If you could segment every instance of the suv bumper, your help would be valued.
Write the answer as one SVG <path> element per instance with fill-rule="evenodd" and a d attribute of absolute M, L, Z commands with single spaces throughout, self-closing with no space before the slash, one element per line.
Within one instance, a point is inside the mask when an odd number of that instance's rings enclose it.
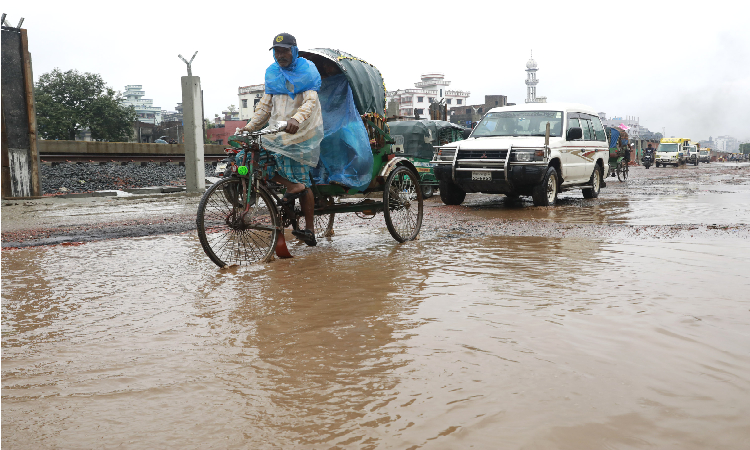
<path fill-rule="evenodd" d="M 459 186 L 467 193 L 477 192 L 505 194 L 505 193 L 529 191 L 534 186 L 540 183 L 548 167 L 548 163 L 536 164 L 510 165 L 507 170 L 507 178 L 505 170 L 490 171 L 492 180 L 472 180 L 472 171 L 484 171 L 480 169 L 456 171 L 454 179 L 452 166 L 448 164 L 437 165 L 434 169 L 435 177 L 440 181 L 451 182 Z"/>

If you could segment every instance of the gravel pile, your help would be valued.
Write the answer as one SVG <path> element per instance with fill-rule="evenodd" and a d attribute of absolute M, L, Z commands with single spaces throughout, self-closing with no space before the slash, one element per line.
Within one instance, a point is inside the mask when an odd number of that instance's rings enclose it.
<path fill-rule="evenodd" d="M 67 163 L 53 166 L 42 164 L 40 169 L 43 194 L 51 194 L 80 193 L 107 190 L 120 190 L 158 186 L 184 186 L 186 182 L 185 167 L 177 164 L 145 163 L 128 163 L 124 165 L 120 163 Z M 205 164 L 205 176 L 215 176 L 213 164 Z"/>

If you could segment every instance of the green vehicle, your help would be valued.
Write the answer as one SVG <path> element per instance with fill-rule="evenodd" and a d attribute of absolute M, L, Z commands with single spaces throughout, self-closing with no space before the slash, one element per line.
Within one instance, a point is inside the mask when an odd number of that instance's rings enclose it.
<path fill-rule="evenodd" d="M 464 139 L 464 127 L 445 121 L 435 120 L 413 120 L 411 121 L 395 121 L 389 122 L 390 134 L 394 141 L 394 151 L 396 155 L 402 156 L 411 162 L 419 173 L 423 193 L 425 198 L 429 198 L 433 195 L 439 184 L 434 175 L 434 163 L 431 163 L 435 147 Z"/>
<path fill-rule="evenodd" d="M 298 52 L 300 56 L 311 61 L 324 76 L 320 94 L 323 124 L 342 123 L 332 131 L 327 130 L 320 146 L 319 164 L 310 172 L 314 197 L 315 237 L 330 239 L 333 235 L 334 216 L 343 213 L 354 213 L 368 218 L 382 212 L 389 232 L 396 241 L 403 242 L 416 239 L 421 227 L 423 215 L 423 196 L 417 170 L 409 159 L 395 154 L 385 115 L 385 89 L 381 74 L 374 66 L 345 52 L 321 48 Z M 299 206 L 282 201 L 285 188 L 269 179 L 266 167 L 274 156 L 269 147 L 285 137 L 286 122 L 280 121 L 262 130 L 229 137 L 232 148 L 225 149 L 231 157 L 223 178 L 208 188 L 198 206 L 196 221 L 199 240 L 207 256 L 219 267 L 267 262 L 275 256 L 286 258 L 292 257 L 286 245 L 285 228 L 299 232 L 304 216 Z M 362 140 L 353 145 L 348 139 L 359 132 Z M 348 168 L 364 160 L 368 162 L 352 170 Z M 354 152 L 345 158 L 340 155 Z"/>

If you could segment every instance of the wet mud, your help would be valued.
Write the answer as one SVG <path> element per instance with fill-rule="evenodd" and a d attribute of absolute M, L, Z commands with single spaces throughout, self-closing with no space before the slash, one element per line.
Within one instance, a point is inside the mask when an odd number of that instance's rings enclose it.
<path fill-rule="evenodd" d="M 35 245 L 2 251 L 2 444 L 4 448 L 259 448 L 366 448 L 442 449 L 446 448 L 573 449 L 625 448 L 738 449 L 750 439 L 750 351 L 748 347 L 750 272 L 749 169 L 703 165 L 682 170 L 634 168 L 627 183 L 608 180 L 599 200 L 583 200 L 577 192 L 563 194 L 556 208 L 535 208 L 525 201 L 508 204 L 502 196 L 471 195 L 461 207 L 447 207 L 430 198 L 420 240 L 397 245 L 378 216 L 368 221 L 352 214 L 336 217 L 336 234 L 313 247 L 289 242 L 295 258 L 220 270 L 207 259 L 192 229 L 125 239 L 94 239 L 82 245 Z M 3 206 L 3 246 L 7 234 L 63 227 L 99 227 L 103 206 L 113 229 L 119 221 L 136 230 L 158 225 L 158 218 L 188 225 L 195 198 L 145 202 L 69 205 L 51 217 L 42 212 L 27 221 L 8 221 L 5 213 L 33 206 Z"/>
<path fill-rule="evenodd" d="M 510 236 L 630 238 L 713 237 L 749 238 L 750 231 L 750 164 L 715 164 L 646 170 L 638 166 L 632 167 L 630 179 L 623 182 L 609 178 L 598 199 L 583 199 L 579 191 L 563 192 L 554 207 L 534 207 L 528 197 L 512 200 L 500 195 L 470 194 L 461 206 L 445 206 L 437 195 L 426 201 L 422 237 L 448 239 L 453 237 Z M 2 248 L 10 248 L 59 244 L 67 242 L 90 242 L 105 239 L 189 232 L 195 230 L 195 216 L 199 197 L 186 195 L 165 195 L 148 198 L 126 197 L 81 199 L 76 201 L 57 201 L 49 198 L 23 202 L 3 202 Z M 336 224 L 338 229 L 384 227 L 382 216 L 360 218 L 353 214 L 337 215 Z"/>

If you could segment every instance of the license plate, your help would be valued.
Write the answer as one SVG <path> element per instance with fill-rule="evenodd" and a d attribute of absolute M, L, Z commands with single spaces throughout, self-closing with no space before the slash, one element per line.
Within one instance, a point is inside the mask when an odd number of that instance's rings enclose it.
<path fill-rule="evenodd" d="M 492 180 L 492 176 L 491 172 L 487 171 L 472 171 L 472 180 L 481 181 L 490 181 Z"/>

